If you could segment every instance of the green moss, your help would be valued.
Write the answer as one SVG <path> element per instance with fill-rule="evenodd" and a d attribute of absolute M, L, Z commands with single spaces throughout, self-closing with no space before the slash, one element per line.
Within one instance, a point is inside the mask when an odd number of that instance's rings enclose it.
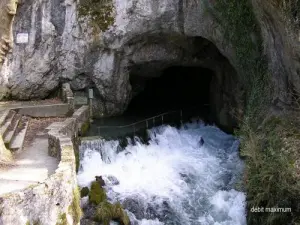
<path fill-rule="evenodd" d="M 72 216 L 73 220 L 73 224 L 78 224 L 80 221 L 82 214 L 82 212 L 80 206 L 80 195 L 79 188 L 75 188 L 73 191 L 73 199 L 68 209 L 69 214 Z M 67 214 L 65 213 L 61 214 L 60 214 L 57 222 L 56 225 L 68 225 L 67 216 Z"/>
<path fill-rule="evenodd" d="M 98 205 L 99 204 L 107 199 L 107 197 L 104 189 L 100 186 L 99 182 L 95 181 L 93 183 L 92 181 L 91 188 L 89 194 L 89 201 L 90 203 Z"/>
<path fill-rule="evenodd" d="M 68 223 L 66 213 L 62 213 L 64 214 L 59 215 L 58 221 L 57 221 L 56 225 L 68 225 Z"/>
<path fill-rule="evenodd" d="M 34 220 L 33 225 L 41 225 L 41 223 L 38 219 L 37 221 L 35 221 Z"/>
<path fill-rule="evenodd" d="M 104 201 L 99 204 L 96 210 L 96 214 L 94 220 L 100 222 L 101 222 L 105 225 L 109 225 L 109 224 L 113 217 L 113 205 L 110 203 L 106 201 Z"/>
<path fill-rule="evenodd" d="M 88 121 L 84 123 L 83 124 L 81 127 L 80 131 L 80 135 L 83 136 L 86 134 L 89 129 L 90 125 L 89 121 Z"/>
<path fill-rule="evenodd" d="M 123 209 L 122 205 L 118 202 L 113 205 L 113 217 L 112 219 L 117 221 L 121 224 L 124 225 L 128 225 L 130 224 L 130 220 L 128 215 L 127 214 Z"/>
<path fill-rule="evenodd" d="M 75 162 L 76 170 L 76 174 L 78 171 L 80 166 L 80 162 L 79 149 L 75 148 L 74 148 Z"/>
<path fill-rule="evenodd" d="M 32 224 L 33 225 L 41 225 L 40 221 L 39 220 L 35 220 Z M 30 221 L 28 220 L 25 225 L 31 225 Z"/>
<path fill-rule="evenodd" d="M 107 0 L 80 0 L 80 5 L 79 3 L 78 11 L 79 17 L 84 18 L 88 17 L 90 26 L 92 26 L 95 30 L 96 31 L 101 31 L 103 32 L 107 30 L 109 26 L 110 26 L 114 23 L 115 19 L 114 14 L 114 8 L 113 1 L 111 0 L 105 1 Z"/>
<path fill-rule="evenodd" d="M 80 196 L 79 187 L 73 190 L 73 199 L 71 205 L 69 207 L 69 211 L 73 218 L 73 220 L 74 224 L 78 224 L 82 215 L 82 211 L 80 205 Z"/>
<path fill-rule="evenodd" d="M 123 209 L 120 203 L 112 204 L 106 201 L 103 202 L 101 202 L 97 207 L 96 212 L 95 221 L 102 222 L 102 224 L 107 225 L 109 225 L 111 220 L 117 221 L 122 225 L 128 225 L 131 223 L 127 214 Z"/>
<path fill-rule="evenodd" d="M 256 20 L 250 0 L 233 0 L 229 1 L 225 0 L 216 0 L 214 5 L 207 4 L 211 10 L 210 10 L 220 24 L 224 36 L 234 50 L 237 62 L 236 65 L 239 75 L 239 82 L 242 84 L 245 91 L 246 104 L 245 113 L 245 120 L 250 121 L 252 126 L 255 127 L 259 125 L 263 116 L 266 107 L 267 108 L 270 101 L 270 95 L 271 85 L 268 69 L 266 57 L 263 52 L 262 40 L 260 28 Z"/>
<path fill-rule="evenodd" d="M 81 193 L 81 197 L 85 197 L 88 196 L 89 192 L 89 188 L 87 187 L 83 187 L 80 192 Z"/>

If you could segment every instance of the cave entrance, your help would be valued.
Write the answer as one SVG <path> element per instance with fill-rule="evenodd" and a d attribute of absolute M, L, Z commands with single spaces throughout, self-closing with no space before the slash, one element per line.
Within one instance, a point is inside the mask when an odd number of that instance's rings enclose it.
<path fill-rule="evenodd" d="M 136 121 L 162 113 L 174 110 L 189 110 L 193 108 L 198 110 L 194 116 L 199 116 L 205 120 L 216 124 L 223 129 L 232 130 L 237 124 L 237 118 L 242 114 L 244 97 L 242 83 L 239 79 L 238 74 L 229 61 L 219 50 L 214 43 L 202 37 L 173 36 L 169 34 L 162 35 L 142 36 L 135 39 L 128 43 L 128 49 L 133 48 L 138 43 L 142 43 L 129 53 L 126 68 L 128 72 L 131 89 L 131 99 L 128 103 L 128 106 L 123 115 L 134 118 Z"/>
<path fill-rule="evenodd" d="M 124 115 L 128 115 L 141 118 L 146 118 L 166 112 L 176 110 L 181 110 L 200 113 L 203 119 L 208 119 L 209 113 L 210 94 L 211 84 L 214 74 L 212 70 L 206 68 L 194 66 L 172 66 L 165 69 L 161 72 L 159 77 L 144 77 L 137 74 L 131 74 L 130 79 L 132 89 L 133 97 Z"/>

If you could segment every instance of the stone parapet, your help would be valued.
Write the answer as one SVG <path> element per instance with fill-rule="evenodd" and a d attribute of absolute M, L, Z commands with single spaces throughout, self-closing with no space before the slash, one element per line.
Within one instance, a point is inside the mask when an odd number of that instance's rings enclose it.
<path fill-rule="evenodd" d="M 57 169 L 54 174 L 49 177 L 45 182 L 30 186 L 20 191 L 14 192 L 0 196 L 0 225 L 7 225 L 12 224 L 16 225 L 33 224 L 47 225 L 66 224 L 72 225 L 79 224 L 81 215 L 80 204 L 80 200 L 77 183 L 76 172 L 76 165 L 78 152 L 77 140 L 81 127 L 80 125 L 78 130 L 78 124 L 84 124 L 89 123 L 88 110 L 88 106 L 83 106 L 74 113 L 73 116 L 60 123 L 56 123 L 48 132 L 48 143 L 49 155 L 55 157 L 60 161 Z"/>

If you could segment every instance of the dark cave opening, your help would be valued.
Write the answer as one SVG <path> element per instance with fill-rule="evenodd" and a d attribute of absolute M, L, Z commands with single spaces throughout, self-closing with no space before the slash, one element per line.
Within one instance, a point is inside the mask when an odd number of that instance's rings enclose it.
<path fill-rule="evenodd" d="M 202 119 L 208 119 L 209 113 L 210 93 L 212 80 L 214 73 L 212 70 L 201 67 L 191 66 L 192 67 L 184 66 L 174 66 L 164 69 L 159 77 L 145 77 L 134 74 L 130 76 L 130 80 L 134 95 L 124 115 L 128 115 L 138 117 L 149 117 L 173 110 L 182 110 L 191 112 L 193 111 L 202 114 L 198 116 L 205 117 Z"/>
<path fill-rule="evenodd" d="M 184 114 L 183 120 L 189 119 L 193 117 L 199 117 L 204 121 L 218 126 L 222 129 L 231 132 L 237 124 L 237 118 L 240 118 L 243 112 L 243 89 L 237 73 L 229 61 L 219 50 L 215 44 L 204 38 L 200 37 L 188 37 L 180 36 L 176 38 L 166 35 L 139 38 L 145 39 L 142 45 L 136 46 L 136 42 L 142 40 L 136 40 L 128 43 L 128 48 L 136 47 L 129 52 L 120 73 L 126 74 L 124 82 L 119 84 L 124 84 L 129 86 L 121 86 L 124 90 L 124 96 L 115 95 L 112 91 L 112 100 L 117 96 L 116 103 L 112 101 L 112 105 L 106 104 L 104 111 L 109 115 L 109 111 L 113 105 L 119 106 L 120 110 L 112 115 L 115 117 L 105 118 L 101 115 L 97 124 L 104 126 L 121 126 L 126 127 L 133 124 L 142 124 L 145 128 L 145 119 L 153 117 L 166 112 L 183 110 Z M 164 119 L 163 123 L 168 123 Z"/>

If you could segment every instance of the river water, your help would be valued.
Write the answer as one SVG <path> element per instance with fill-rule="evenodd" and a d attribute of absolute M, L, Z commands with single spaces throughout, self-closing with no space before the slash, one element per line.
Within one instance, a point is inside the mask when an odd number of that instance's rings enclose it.
<path fill-rule="evenodd" d="M 81 167 L 77 177 L 80 186 L 88 186 L 97 176 L 102 175 L 106 182 L 106 189 L 110 202 L 121 202 L 129 214 L 132 224 L 145 225 L 242 225 L 246 225 L 245 204 L 245 194 L 235 190 L 235 184 L 240 179 L 243 168 L 243 163 L 238 156 L 238 140 L 213 126 L 206 126 L 198 122 L 184 124 L 180 129 L 166 125 L 149 129 L 150 140 L 148 144 L 144 144 L 137 138 L 133 140 L 123 149 L 119 146 L 118 141 L 112 141 L 96 140 L 83 142 L 80 148 L 81 160 Z M 199 141 L 202 136 L 204 142 L 203 146 Z"/>

